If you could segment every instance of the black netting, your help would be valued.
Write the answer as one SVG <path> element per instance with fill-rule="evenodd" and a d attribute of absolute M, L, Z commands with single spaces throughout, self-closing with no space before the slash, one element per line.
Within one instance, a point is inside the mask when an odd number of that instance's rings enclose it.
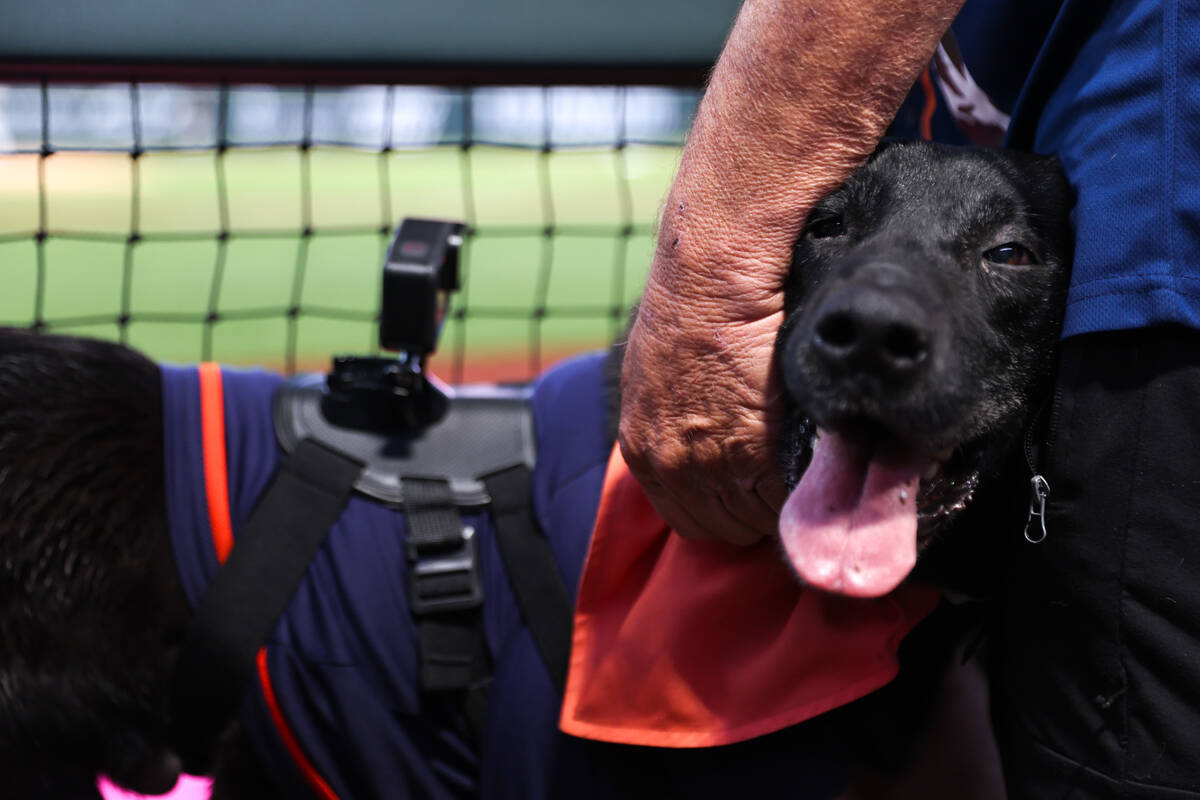
<path fill-rule="evenodd" d="M 395 224 L 402 215 L 464 219 L 469 227 L 463 253 L 464 285 L 454 302 L 435 365 L 451 381 L 480 376 L 518 378 L 534 373 L 559 354 L 604 344 L 619 333 L 649 267 L 655 220 L 699 92 L 649 87 L 198 86 L 158 84 L 79 86 L 46 83 L 0 85 L 0 323 L 120 339 L 164 360 L 215 359 L 231 363 L 262 363 L 289 371 L 323 366 L 333 352 L 374 352 L 379 299 L 379 267 Z"/>

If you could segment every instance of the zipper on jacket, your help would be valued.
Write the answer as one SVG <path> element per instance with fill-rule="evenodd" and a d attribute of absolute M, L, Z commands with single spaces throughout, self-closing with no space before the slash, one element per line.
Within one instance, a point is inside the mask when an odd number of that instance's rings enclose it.
<path fill-rule="evenodd" d="M 1044 541 L 1048 534 L 1045 515 L 1046 505 L 1051 489 L 1050 485 L 1042 473 L 1042 450 L 1037 440 L 1040 424 L 1048 406 L 1050 410 L 1049 422 L 1046 431 L 1046 440 L 1050 438 L 1058 419 L 1061 402 L 1061 394 L 1056 386 L 1049 403 L 1043 402 L 1029 424 L 1024 436 L 1024 453 L 1027 465 L 1031 474 L 1030 482 L 1029 511 L 1024 531 L 1024 537 L 1030 544 L 1037 544 Z"/>

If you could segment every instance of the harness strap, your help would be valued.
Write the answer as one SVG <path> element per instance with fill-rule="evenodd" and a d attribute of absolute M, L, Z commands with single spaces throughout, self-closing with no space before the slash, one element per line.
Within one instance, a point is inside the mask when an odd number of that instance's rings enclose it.
<path fill-rule="evenodd" d="M 483 593 L 475 531 L 463 524 L 454 494 L 447 479 L 401 478 L 408 529 L 407 545 L 410 607 L 417 620 L 420 640 L 420 684 L 424 691 L 462 691 L 464 712 L 475 734 L 482 734 L 491 669 L 483 628 L 482 609 Z"/>
<path fill-rule="evenodd" d="M 539 528 L 532 513 L 531 471 L 522 464 L 482 476 L 492 501 L 491 511 L 496 531 L 498 547 L 521 612 L 557 690 L 561 694 L 565 687 L 572 637 L 573 605 L 557 566 L 548 540 Z"/>
<path fill-rule="evenodd" d="M 446 479 L 413 478 L 404 477 L 401 482 L 409 529 L 408 544 L 411 558 L 422 552 L 434 552 L 459 545 L 463 542 L 463 528 L 456 504 L 455 497 Z"/>
<path fill-rule="evenodd" d="M 282 462 L 197 609 L 173 673 L 171 739 L 190 770 L 205 766 L 211 754 L 207 747 L 234 715 L 259 648 L 291 598 L 308 565 L 340 515 L 363 465 L 312 441 L 304 439 Z"/>
<path fill-rule="evenodd" d="M 453 495 L 446 479 L 402 479 L 409 530 L 410 604 L 418 623 L 421 641 L 420 664 L 422 689 L 436 691 L 455 690 L 464 692 L 464 710 L 475 731 L 481 732 L 491 669 L 482 628 L 482 586 L 478 570 L 478 552 L 472 529 L 463 526 Z M 572 632 L 572 604 L 547 540 L 538 527 L 532 512 L 531 476 L 529 468 L 521 465 L 484 475 L 498 548 L 521 612 L 557 690 L 564 691 Z"/>

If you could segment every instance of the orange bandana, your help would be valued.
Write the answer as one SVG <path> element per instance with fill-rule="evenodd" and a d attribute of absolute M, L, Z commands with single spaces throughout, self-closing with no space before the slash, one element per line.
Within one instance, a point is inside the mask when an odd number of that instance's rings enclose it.
<path fill-rule="evenodd" d="M 870 600 L 840 597 L 801 587 L 786 563 L 779 544 L 773 540 L 748 548 L 712 542 L 689 541 L 673 534 L 656 513 L 615 447 L 607 469 L 601 501 L 576 604 L 571 662 L 560 721 L 563 732 L 585 738 L 619 743 L 667 747 L 707 747 L 742 741 L 785 728 L 862 697 L 889 682 L 898 673 L 897 651 L 902 638 L 938 605 L 939 593 L 931 588 L 904 585 L 886 597 Z"/>

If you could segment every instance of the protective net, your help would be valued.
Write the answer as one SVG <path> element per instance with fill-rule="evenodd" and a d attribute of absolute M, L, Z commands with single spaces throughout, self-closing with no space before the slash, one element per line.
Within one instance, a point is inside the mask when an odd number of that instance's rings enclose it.
<path fill-rule="evenodd" d="M 396 224 L 403 215 L 463 219 L 469 226 L 463 252 L 463 289 L 455 298 L 433 369 L 449 380 L 526 378 L 563 354 L 605 344 L 620 333 L 651 259 L 655 221 L 700 91 L 654 87 L 208 86 L 142 83 L 75 85 L 0 83 L 0 324 L 119 339 L 163 360 L 262 364 L 289 372 L 326 366 L 330 354 L 375 352 L 381 260 Z"/>

